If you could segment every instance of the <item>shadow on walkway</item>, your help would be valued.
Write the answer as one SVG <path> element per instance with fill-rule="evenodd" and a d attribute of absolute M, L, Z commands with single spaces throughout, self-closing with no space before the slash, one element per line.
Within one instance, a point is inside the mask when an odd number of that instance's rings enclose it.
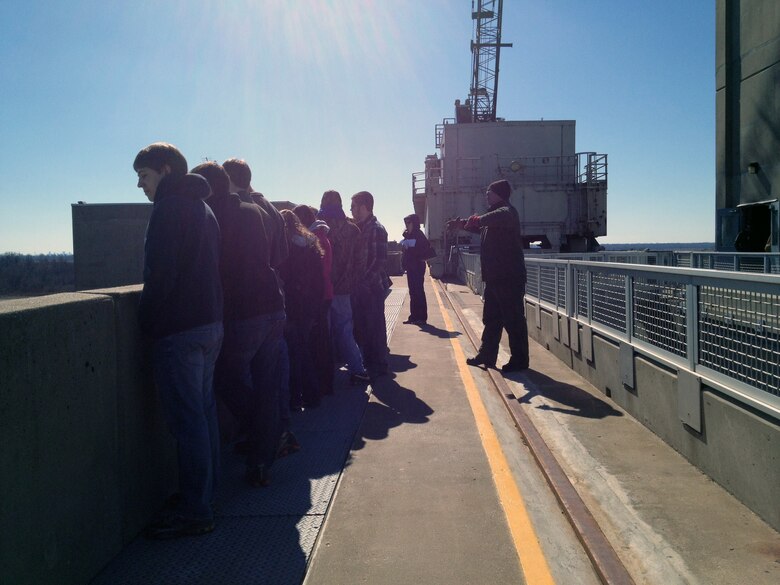
<path fill-rule="evenodd" d="M 552 406 L 543 403 L 535 408 L 542 410 L 547 410 L 580 417 L 595 419 L 599 419 L 611 416 L 623 416 L 623 414 L 604 401 L 576 386 L 560 382 L 530 368 L 523 374 L 530 383 L 525 385 L 528 391 L 525 395 L 517 399 L 520 403 L 530 403 L 535 396 L 542 396 L 561 405 L 562 406 Z M 516 373 L 506 376 L 511 379 Z"/>

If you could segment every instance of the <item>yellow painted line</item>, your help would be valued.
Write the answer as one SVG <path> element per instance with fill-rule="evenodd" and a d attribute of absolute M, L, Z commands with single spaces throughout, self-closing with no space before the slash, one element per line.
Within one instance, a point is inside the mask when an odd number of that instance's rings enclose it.
<path fill-rule="evenodd" d="M 455 338 L 450 338 L 459 372 L 465 387 L 467 396 L 490 467 L 499 498 L 504 511 L 527 585 L 554 585 L 554 581 L 543 553 L 523 499 L 504 453 L 473 378 L 460 342 Z M 435 285 L 432 281 L 432 287 L 447 329 L 454 332 L 452 322 Z"/>

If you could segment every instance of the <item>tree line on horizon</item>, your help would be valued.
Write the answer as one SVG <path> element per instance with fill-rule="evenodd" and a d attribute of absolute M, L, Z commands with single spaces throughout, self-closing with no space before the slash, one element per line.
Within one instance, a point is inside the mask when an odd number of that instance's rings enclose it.
<path fill-rule="evenodd" d="M 47 294 L 74 290 L 74 272 L 73 255 L 68 253 L 24 254 L 11 252 L 0 254 L 0 295 L 28 295 Z"/>

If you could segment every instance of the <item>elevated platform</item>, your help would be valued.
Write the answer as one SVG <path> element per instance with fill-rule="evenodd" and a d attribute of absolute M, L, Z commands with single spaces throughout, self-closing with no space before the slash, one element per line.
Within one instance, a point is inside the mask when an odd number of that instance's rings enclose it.
<path fill-rule="evenodd" d="M 320 408 L 295 414 L 294 429 L 304 449 L 276 463 L 270 488 L 245 488 L 240 458 L 225 452 L 222 485 L 217 501 L 217 528 L 210 535 L 168 542 L 134 541 L 93 580 L 93 584 L 179 583 L 184 584 L 304 583 L 308 585 L 367 583 L 375 584 L 548 583 L 594 585 L 604 580 L 599 551 L 587 550 L 570 519 L 578 510 L 563 510 L 510 412 L 517 407 L 529 418 L 592 515 L 627 575 L 623 583 L 775 583 L 780 581 L 780 535 L 537 344 L 531 343 L 531 370 L 503 378 L 506 404 L 488 372 L 465 366 L 464 358 L 474 352 L 467 329 L 480 334 L 481 301 L 464 286 L 427 280 L 429 323 L 422 327 L 400 323 L 409 314 L 405 278 L 398 277 L 386 304 L 392 373 L 365 388 L 350 387 L 342 374 L 335 393 Z"/>

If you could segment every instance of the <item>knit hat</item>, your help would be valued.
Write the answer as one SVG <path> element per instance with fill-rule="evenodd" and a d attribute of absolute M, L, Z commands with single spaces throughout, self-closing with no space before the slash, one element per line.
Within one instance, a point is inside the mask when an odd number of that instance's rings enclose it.
<path fill-rule="evenodd" d="M 346 217 L 345 213 L 342 208 L 340 204 L 323 204 L 318 213 L 317 218 L 325 220 L 332 220 L 345 219 Z"/>
<path fill-rule="evenodd" d="M 504 200 L 508 200 L 511 194 L 511 186 L 507 180 L 499 180 L 494 182 L 489 185 L 488 190 L 493 192 Z"/>

